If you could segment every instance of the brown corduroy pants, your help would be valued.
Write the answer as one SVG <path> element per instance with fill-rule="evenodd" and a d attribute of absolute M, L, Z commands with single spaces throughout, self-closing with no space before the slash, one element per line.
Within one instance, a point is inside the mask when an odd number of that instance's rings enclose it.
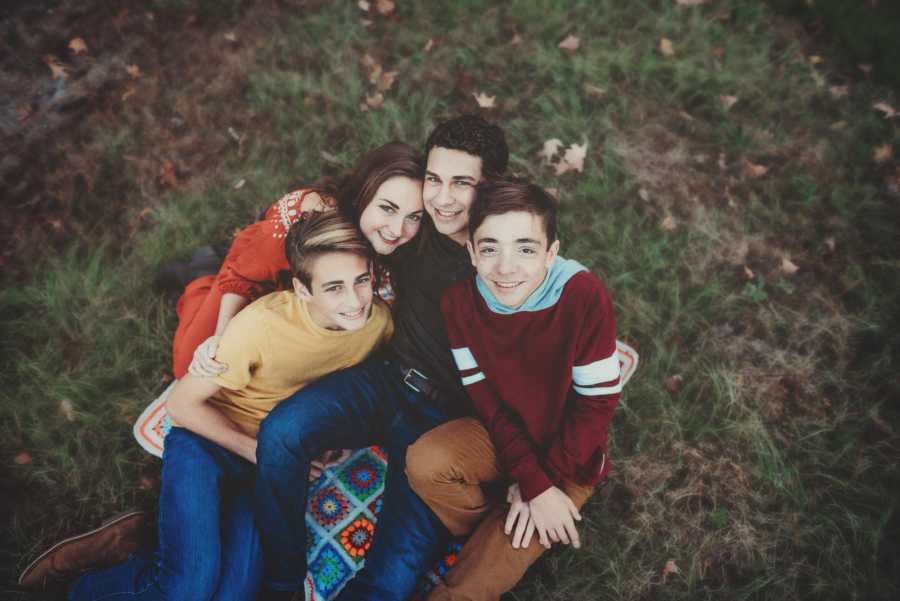
<path fill-rule="evenodd" d="M 444 424 L 424 434 L 408 449 L 406 471 L 411 486 L 455 536 L 471 534 L 444 582 L 433 590 L 427 601 L 495 601 L 512 588 L 545 550 L 539 543 L 536 533 L 526 549 L 513 549 L 510 535 L 505 534 L 504 527 L 509 507 L 505 502 L 506 485 L 499 497 L 488 494 L 484 487 L 506 481 L 495 448 L 481 422 L 473 418 L 461 418 Z M 568 483 L 561 488 L 580 509 L 593 492 L 593 488 Z"/>

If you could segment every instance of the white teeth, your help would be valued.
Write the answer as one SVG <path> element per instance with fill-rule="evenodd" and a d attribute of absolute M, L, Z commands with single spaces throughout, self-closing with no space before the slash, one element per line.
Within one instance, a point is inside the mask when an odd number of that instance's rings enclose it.
<path fill-rule="evenodd" d="M 439 216 L 449 218 L 454 217 L 462 212 L 461 210 L 453 211 L 444 211 L 436 208 L 435 210 Z"/>
<path fill-rule="evenodd" d="M 364 312 L 364 308 L 359 310 L 353 313 L 341 313 L 340 315 L 346 319 L 350 319 L 351 320 L 356 319 L 362 316 Z"/>
<path fill-rule="evenodd" d="M 506 283 L 504 282 L 496 282 L 495 280 L 494 284 L 499 288 L 504 289 L 510 289 L 515 288 L 521 284 L 521 282 Z"/>
<path fill-rule="evenodd" d="M 400 237 L 401 236 L 393 236 L 380 231 L 379 230 L 379 235 L 387 242 L 393 242 L 397 241 Z"/>

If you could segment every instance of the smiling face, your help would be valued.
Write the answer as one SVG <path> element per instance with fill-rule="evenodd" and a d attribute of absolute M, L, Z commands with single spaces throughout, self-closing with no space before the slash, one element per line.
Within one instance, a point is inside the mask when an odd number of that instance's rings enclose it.
<path fill-rule="evenodd" d="M 475 196 L 475 186 L 482 178 L 482 158 L 461 151 L 434 146 L 429 153 L 427 162 L 425 181 L 422 194 L 425 209 L 431 217 L 438 232 L 449 237 L 460 244 L 465 244 L 467 237 L 468 212 Z"/>
<path fill-rule="evenodd" d="M 382 183 L 360 216 L 359 226 L 362 233 L 370 242 L 377 253 L 383 255 L 391 254 L 394 250 L 414 237 L 418 231 L 421 223 L 423 210 L 422 193 L 422 181 L 399 176 L 388 179 Z"/>
<path fill-rule="evenodd" d="M 518 308 L 542 283 L 550 266 L 557 255 L 559 247 L 558 240 L 549 245 L 543 219 L 537 215 L 522 210 L 487 216 L 466 244 L 478 275 L 500 304 L 512 308 Z"/>
<path fill-rule="evenodd" d="M 363 256 L 348 252 L 332 252 L 316 257 L 310 271 L 311 277 L 309 289 L 297 277 L 293 279 L 294 290 L 300 300 L 306 303 L 313 322 L 324 328 L 334 330 L 358 330 L 365 325 L 371 312 L 373 293 L 371 263 Z"/>

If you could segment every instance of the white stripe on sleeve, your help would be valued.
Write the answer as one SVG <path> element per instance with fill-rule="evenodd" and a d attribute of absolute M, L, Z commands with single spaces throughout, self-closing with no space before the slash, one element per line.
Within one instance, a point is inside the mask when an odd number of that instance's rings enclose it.
<path fill-rule="evenodd" d="M 615 350 L 610 357 L 582 366 L 573 366 L 572 370 L 573 380 L 576 385 L 584 386 L 613 380 L 619 377 L 620 373 L 620 364 L 618 354 Z"/>
<path fill-rule="evenodd" d="M 599 396 L 613 394 L 621 392 L 622 388 L 621 383 L 610 386 L 606 386 L 590 387 L 574 386 L 574 390 L 578 393 L 585 396 Z"/>
<path fill-rule="evenodd" d="M 466 386 L 470 385 L 485 379 L 483 372 L 477 372 L 479 373 L 462 378 L 462 385 Z"/>
<path fill-rule="evenodd" d="M 452 348 L 451 351 L 454 359 L 459 370 L 462 371 L 477 368 L 478 366 L 473 355 L 468 347 L 463 347 L 459 348 Z"/>

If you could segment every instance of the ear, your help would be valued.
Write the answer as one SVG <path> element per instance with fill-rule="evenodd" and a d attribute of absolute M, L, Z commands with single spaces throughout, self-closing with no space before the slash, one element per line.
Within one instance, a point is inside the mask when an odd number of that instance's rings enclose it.
<path fill-rule="evenodd" d="M 471 239 L 466 239 L 466 248 L 469 254 L 470 260 L 473 266 L 476 266 L 475 259 L 475 253 L 473 245 Z"/>
<path fill-rule="evenodd" d="M 312 300 L 312 295 L 308 288 L 297 278 L 293 276 L 292 281 L 293 288 L 296 295 L 300 300 L 304 302 L 308 302 Z"/>
<path fill-rule="evenodd" d="M 559 239 L 557 239 L 549 246 L 547 255 L 546 260 L 546 267 L 549 268 L 557 256 L 559 251 L 560 243 Z"/>

